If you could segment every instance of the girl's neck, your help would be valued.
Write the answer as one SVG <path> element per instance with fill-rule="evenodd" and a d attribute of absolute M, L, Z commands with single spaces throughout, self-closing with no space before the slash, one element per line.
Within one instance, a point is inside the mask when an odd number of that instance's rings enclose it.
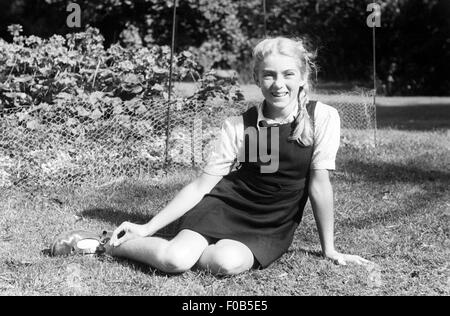
<path fill-rule="evenodd" d="M 281 121 L 287 118 L 293 111 L 296 107 L 298 102 L 293 102 L 285 107 L 281 109 L 276 108 L 270 105 L 265 101 L 264 100 L 262 111 L 264 117 L 277 121 Z"/>

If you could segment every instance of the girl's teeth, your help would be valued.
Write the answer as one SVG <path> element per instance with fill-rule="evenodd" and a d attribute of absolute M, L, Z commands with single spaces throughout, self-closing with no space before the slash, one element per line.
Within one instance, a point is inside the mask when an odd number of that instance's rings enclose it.
<path fill-rule="evenodd" d="M 281 97 L 287 95 L 287 93 L 274 93 L 272 94 L 276 97 Z"/>

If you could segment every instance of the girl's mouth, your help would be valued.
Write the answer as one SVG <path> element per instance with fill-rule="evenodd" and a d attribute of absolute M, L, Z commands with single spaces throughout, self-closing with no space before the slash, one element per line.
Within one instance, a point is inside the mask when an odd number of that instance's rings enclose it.
<path fill-rule="evenodd" d="M 277 97 L 283 97 L 288 95 L 288 92 L 285 92 L 281 93 L 272 93 L 271 92 L 272 96 Z"/>

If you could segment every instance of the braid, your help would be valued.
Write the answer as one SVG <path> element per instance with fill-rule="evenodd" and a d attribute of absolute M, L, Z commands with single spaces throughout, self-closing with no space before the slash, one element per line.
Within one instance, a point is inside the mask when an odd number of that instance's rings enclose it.
<path fill-rule="evenodd" d="M 299 105 L 299 111 L 297 116 L 294 122 L 294 127 L 291 134 L 288 138 L 289 141 L 296 142 L 303 147 L 308 147 L 313 145 L 313 124 L 306 107 L 309 101 L 309 99 L 304 89 L 301 89 L 299 93 L 298 103 Z"/>

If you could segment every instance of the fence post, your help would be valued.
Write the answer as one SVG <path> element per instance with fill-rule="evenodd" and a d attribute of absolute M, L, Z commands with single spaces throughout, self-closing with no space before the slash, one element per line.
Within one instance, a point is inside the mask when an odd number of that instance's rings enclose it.
<path fill-rule="evenodd" d="M 176 23 L 176 16 L 177 0 L 173 0 L 173 21 L 172 30 L 171 53 L 170 57 L 169 80 L 169 91 L 168 96 L 167 115 L 166 138 L 165 158 L 164 167 L 165 170 L 169 163 L 168 154 L 169 149 L 170 127 L 170 110 L 171 102 L 172 86 L 172 82 L 173 62 L 175 45 Z"/>
<path fill-rule="evenodd" d="M 376 72 L 376 27 L 375 23 L 372 27 L 372 32 L 373 60 L 373 76 L 374 92 L 373 97 L 374 119 L 374 145 L 376 149 L 377 137 L 377 131 L 376 110 L 376 97 L 377 93 Z"/>
<path fill-rule="evenodd" d="M 266 0 L 262 0 L 263 4 L 263 12 L 264 34 L 264 38 L 268 37 L 267 36 L 267 11 Z"/>

